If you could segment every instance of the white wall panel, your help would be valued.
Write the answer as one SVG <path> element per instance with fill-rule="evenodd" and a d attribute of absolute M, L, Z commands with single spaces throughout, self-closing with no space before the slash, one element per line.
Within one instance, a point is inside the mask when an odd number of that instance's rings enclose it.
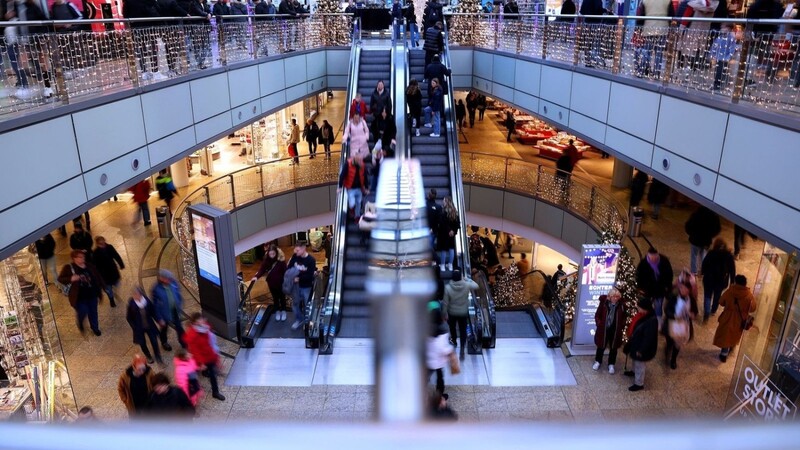
<path fill-rule="evenodd" d="M 152 142 L 192 125 L 193 119 L 191 106 L 191 95 L 188 82 L 140 95 L 147 141 Z"/>
<path fill-rule="evenodd" d="M 473 56 L 473 75 L 479 77 L 489 80 L 492 79 L 493 71 L 492 67 L 493 61 L 493 56 L 492 54 L 479 51 L 474 51 Z"/>
<path fill-rule="evenodd" d="M 72 116 L 83 171 L 89 170 L 128 152 L 146 145 L 146 139 L 140 98 L 133 97 L 75 113 Z"/>
<path fill-rule="evenodd" d="M 267 112 L 276 108 L 280 107 L 286 103 L 285 91 L 282 91 L 266 96 L 261 99 L 261 105 L 262 111 Z"/>
<path fill-rule="evenodd" d="M 565 107 L 570 106 L 571 86 L 573 73 L 569 71 L 549 66 L 542 66 L 540 88 L 540 97 L 544 99 Z"/>
<path fill-rule="evenodd" d="M 527 94 L 518 90 L 514 90 L 514 96 L 513 103 L 519 107 L 524 109 L 530 112 L 538 114 L 539 108 L 539 98 Z"/>
<path fill-rule="evenodd" d="M 305 83 L 306 79 L 307 79 L 305 55 L 302 55 L 284 59 L 284 77 L 286 86 L 294 86 L 301 83 Z"/>
<path fill-rule="evenodd" d="M 494 55 L 493 60 L 492 72 L 493 74 L 493 81 L 509 87 L 514 87 L 515 79 L 515 59 L 506 56 Z"/>
<path fill-rule="evenodd" d="M 561 239 L 572 247 L 575 248 L 582 248 L 582 244 L 593 244 L 596 242 L 586 242 L 585 240 L 587 235 L 586 230 L 588 227 L 586 223 L 571 214 L 565 212 L 563 215 L 563 223 L 561 235 Z"/>
<path fill-rule="evenodd" d="M 661 96 L 657 93 L 617 83 L 612 83 L 607 124 L 627 133 L 653 143 L 655 138 L 660 100 Z"/>
<path fill-rule="evenodd" d="M 228 130 L 233 127 L 230 112 L 226 112 L 224 113 L 194 125 L 197 142 L 202 142 Z"/>
<path fill-rule="evenodd" d="M 310 94 L 316 92 L 322 89 L 326 89 L 327 84 L 325 76 L 318 78 L 307 82 L 307 87 L 306 85 L 307 93 Z"/>
<path fill-rule="evenodd" d="M 251 66 L 244 68 L 235 70 L 228 72 L 228 79 L 230 98 L 230 105 L 233 107 L 252 101 L 260 97 L 259 72 L 257 66 Z"/>
<path fill-rule="evenodd" d="M 190 127 L 176 133 L 153 143 L 148 144 L 149 158 L 151 166 L 155 166 L 175 156 L 179 151 L 179 149 L 189 149 L 197 143 L 195 136 L 195 127 Z"/>
<path fill-rule="evenodd" d="M 619 153 L 640 163 L 644 166 L 650 167 L 652 161 L 654 145 L 650 143 L 628 134 L 609 126 L 607 126 L 605 144 Z"/>
<path fill-rule="evenodd" d="M 497 83 L 493 83 L 491 93 L 493 96 L 498 98 L 506 102 L 512 102 L 514 98 L 514 89 L 510 87 Z"/>
<path fill-rule="evenodd" d="M 492 89 L 492 82 L 483 78 L 473 77 L 473 87 L 486 93 L 491 93 Z"/>
<path fill-rule="evenodd" d="M 128 182 L 133 178 L 140 175 L 149 174 L 150 163 L 147 148 L 145 147 L 120 157 L 84 174 L 83 177 L 87 195 L 89 199 L 95 198 L 113 188 Z"/>
<path fill-rule="evenodd" d="M 607 118 L 611 81 L 583 74 L 573 73 L 571 92 L 571 109 L 591 118 L 599 121 L 606 122 Z"/>
<path fill-rule="evenodd" d="M 285 78 L 284 73 L 283 60 L 278 60 L 265 63 L 259 65 L 259 72 L 260 94 L 263 96 L 285 89 Z"/>
<path fill-rule="evenodd" d="M 469 49 L 450 49 L 450 60 L 451 64 L 450 68 L 454 76 L 460 75 L 471 76 L 473 65 L 473 50 Z"/>
<path fill-rule="evenodd" d="M 762 228 L 770 231 L 774 234 L 781 237 L 796 248 L 800 248 L 800 212 L 789 208 L 782 204 L 760 194 L 740 184 L 720 176 L 717 184 L 714 201 L 719 205 Z"/>
<path fill-rule="evenodd" d="M 231 120 L 234 126 L 243 125 L 248 125 L 254 122 L 261 113 L 261 104 L 260 100 L 256 100 L 249 103 L 233 109 L 231 111 Z"/>
<path fill-rule="evenodd" d="M 14 207 L 0 213 L 0 248 L 4 248 L 47 223 L 86 203 L 87 199 L 82 177 L 78 176 L 56 187 L 46 191 Z"/>
<path fill-rule="evenodd" d="M 313 53 L 306 54 L 306 78 L 309 79 L 324 77 L 326 74 L 326 59 L 325 55 L 321 52 L 317 52 Z"/>
<path fill-rule="evenodd" d="M 540 99 L 539 106 L 539 115 L 551 121 L 565 126 L 569 126 L 569 109 Z"/>
<path fill-rule="evenodd" d="M 349 80 L 348 76 L 344 75 L 331 75 L 327 76 L 328 89 L 346 89 L 348 84 Z"/>
<path fill-rule="evenodd" d="M 540 96 L 541 65 L 526 61 L 516 61 L 515 72 L 515 82 L 514 86 L 516 90 L 521 91 L 533 96 Z"/>
<path fill-rule="evenodd" d="M 0 146 L 3 150 L 2 163 L 0 167 L 0 202 L 0 211 L 25 199 L 33 196 L 57 184 L 81 174 L 81 167 L 71 117 L 65 116 L 15 130 L 0 135 Z"/>
<path fill-rule="evenodd" d="M 683 158 L 657 146 L 656 146 L 653 153 L 653 159 L 651 167 L 658 172 L 677 182 L 690 190 L 695 192 L 709 199 L 714 199 L 714 191 L 717 179 L 717 174 L 693 162 Z"/>
<path fill-rule="evenodd" d="M 227 75 L 223 73 L 212 76 L 193 80 L 190 83 L 192 98 L 192 104 L 195 122 L 199 122 L 229 110 L 230 108 L 228 81 Z"/>
<path fill-rule="evenodd" d="M 718 170 L 719 166 L 723 140 L 727 124 L 727 113 L 714 109 L 666 96 L 662 96 L 659 115 L 657 135 L 655 144 L 712 170 Z"/>
<path fill-rule="evenodd" d="M 349 66 L 350 50 L 328 50 L 325 52 L 326 62 L 326 71 L 327 75 L 346 75 L 349 70 Z"/>
<path fill-rule="evenodd" d="M 569 127 L 578 133 L 580 133 L 596 141 L 601 143 L 605 141 L 606 127 L 605 123 L 597 121 L 585 116 L 572 111 L 569 117 Z"/>
<path fill-rule="evenodd" d="M 729 119 L 720 168 L 720 174 L 743 184 L 794 207 L 800 210 L 800 197 L 796 188 L 787 186 L 787 181 L 797 179 L 797 171 L 800 166 L 800 133 L 790 131 L 731 114 Z"/>
<path fill-rule="evenodd" d="M 285 91 L 286 97 L 286 102 L 299 101 L 307 96 L 307 86 L 305 82 L 302 84 L 287 88 Z"/>

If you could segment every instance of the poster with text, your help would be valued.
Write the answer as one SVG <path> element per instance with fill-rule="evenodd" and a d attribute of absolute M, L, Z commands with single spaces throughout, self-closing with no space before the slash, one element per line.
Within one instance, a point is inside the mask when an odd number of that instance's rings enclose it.
<path fill-rule="evenodd" d="M 197 252 L 197 262 L 200 275 L 206 279 L 217 285 L 221 284 L 220 278 L 218 258 L 216 246 L 216 240 L 213 220 L 209 218 L 193 213 L 192 218 L 193 229 Z"/>
<path fill-rule="evenodd" d="M 620 245 L 584 245 L 579 276 L 579 285 L 576 300 L 573 330 L 572 345 L 594 346 L 595 323 L 594 316 L 599 304 L 599 297 L 606 294 L 615 284 L 617 272 L 617 267 L 620 251 Z"/>

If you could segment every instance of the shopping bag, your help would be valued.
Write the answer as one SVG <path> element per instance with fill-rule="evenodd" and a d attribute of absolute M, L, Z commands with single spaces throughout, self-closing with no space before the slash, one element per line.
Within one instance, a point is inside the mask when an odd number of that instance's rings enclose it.
<path fill-rule="evenodd" d="M 292 157 L 296 157 L 297 155 L 297 153 L 296 148 L 294 144 L 290 144 L 288 147 L 288 154 Z"/>
<path fill-rule="evenodd" d="M 688 321 L 684 320 L 673 320 L 669 322 L 669 334 L 672 339 L 677 347 L 680 348 L 688 342 L 689 338 L 689 326 Z"/>
<path fill-rule="evenodd" d="M 449 358 L 449 366 L 451 375 L 457 375 L 461 373 L 460 364 L 458 358 L 455 353 L 456 352 L 451 352 Z"/>

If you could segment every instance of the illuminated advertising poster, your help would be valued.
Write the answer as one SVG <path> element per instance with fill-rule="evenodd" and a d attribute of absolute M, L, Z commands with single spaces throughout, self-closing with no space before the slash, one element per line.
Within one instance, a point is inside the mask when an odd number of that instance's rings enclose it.
<path fill-rule="evenodd" d="M 606 294 L 615 284 L 617 272 L 617 267 L 620 251 L 620 245 L 583 245 L 583 251 L 582 262 L 579 274 L 579 283 L 573 323 L 573 330 L 572 345 L 583 346 L 594 346 L 594 336 L 596 328 L 594 316 L 599 304 L 599 297 Z"/>
<path fill-rule="evenodd" d="M 196 214 L 192 213 L 192 222 L 197 252 L 197 262 L 200 276 L 219 286 L 220 284 L 220 276 L 216 243 L 214 224 L 212 219 Z"/>

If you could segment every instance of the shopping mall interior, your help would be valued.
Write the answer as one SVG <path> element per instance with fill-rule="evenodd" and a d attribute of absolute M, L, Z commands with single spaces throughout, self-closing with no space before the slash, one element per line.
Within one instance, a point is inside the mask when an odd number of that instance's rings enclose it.
<path fill-rule="evenodd" d="M 185 71 L 165 80 L 115 80 L 125 65 L 114 59 L 93 66 L 104 85 L 92 91 L 79 83 L 81 75 L 61 82 L 53 99 L 39 101 L 5 95 L 0 105 L 0 138 L 14 154 L 0 169 L 9 198 L 0 202 L 0 275 L 5 287 L 0 292 L 0 419 L 25 422 L 80 421 L 79 410 L 88 405 L 102 422 L 125 422 L 133 413 L 121 399 L 120 379 L 142 350 L 132 333 L 128 302 L 138 287 L 148 296 L 167 273 L 172 274 L 183 299 L 179 323 L 202 311 L 216 334 L 220 399 L 213 396 L 208 377 L 200 376 L 195 421 L 364 422 L 402 416 L 403 398 L 420 391 L 422 415 L 436 380 L 426 370 L 424 340 L 393 337 L 390 330 L 429 333 L 429 300 L 442 300 L 433 287 L 469 271 L 478 285 L 469 296 L 469 314 L 452 356 L 460 352 L 459 371 L 445 370 L 446 403 L 462 423 L 545 422 L 591 424 L 661 421 L 793 420 L 800 395 L 800 276 L 800 205 L 785 187 L 798 163 L 796 99 L 753 101 L 732 82 L 730 93 L 706 92 L 676 80 L 650 80 L 627 76 L 624 69 L 591 66 L 577 47 L 566 59 L 536 56 L 526 35 L 487 21 L 501 38 L 467 42 L 454 18 L 441 60 L 452 70 L 442 95 L 441 135 L 424 119 L 407 118 L 405 85 L 419 80 L 425 105 L 436 92 L 427 90 L 424 52 L 386 34 L 345 35 L 323 45 L 290 34 L 247 44 L 252 54 L 238 54 L 236 40 L 209 43 L 210 69 L 191 65 L 197 47 L 182 48 Z M 681 299 L 678 273 L 692 273 L 691 336 L 671 360 L 664 349 L 672 331 L 664 324 L 641 391 L 633 390 L 634 358 L 620 350 L 615 365 L 595 364 L 595 310 L 612 286 L 623 291 L 625 343 L 635 330 L 637 265 L 647 266 L 649 248 L 670 260 L 676 283 L 664 295 Z M 115 307 L 102 292 L 98 312 L 100 334 L 76 328 L 74 308 L 55 272 L 70 271 L 76 226 L 103 240 L 119 252 L 121 278 L 114 288 Z M 351 164 L 357 152 L 350 117 L 356 92 L 369 104 L 379 79 L 395 103 L 386 109 L 397 127 L 392 159 L 385 147 L 379 176 L 365 197 L 364 212 L 348 203 Z M 705 320 L 708 276 L 703 258 L 713 237 L 724 240 L 732 260 L 754 297 L 750 324 L 724 359 L 716 343 L 723 309 Z M 289 260 L 305 242 L 318 270 L 300 319 L 293 299 L 282 314 L 265 279 L 274 269 L 261 266 L 271 243 Z M 448 268 L 430 246 L 425 196 L 433 186 L 435 203 L 453 202 L 456 217 L 455 254 Z M 719 223 L 706 243 L 696 246 L 687 235 L 700 210 Z M 162 360 L 149 363 L 153 371 L 176 376 L 176 331 L 167 331 L 172 349 L 160 346 Z M 330 155 L 317 134 L 308 144 L 304 124 L 331 125 Z M 614 265 L 593 276 L 594 250 L 613 255 Z M 133 193 L 147 181 L 149 224 Z M 780 66 L 775 83 L 789 83 L 798 67 Z M 176 191 L 171 202 L 161 198 L 164 170 Z M 54 256 L 42 259 L 42 235 L 55 240 Z M 608 57 L 625 67 L 627 44 Z M 413 362 L 391 363 L 391 357 L 410 349 Z M 573 144 L 576 151 L 568 175 L 561 165 Z M 369 149 L 375 144 L 375 115 L 370 111 Z M 760 66 L 743 72 L 767 77 Z M 263 43 L 267 56 L 253 56 Z"/>

